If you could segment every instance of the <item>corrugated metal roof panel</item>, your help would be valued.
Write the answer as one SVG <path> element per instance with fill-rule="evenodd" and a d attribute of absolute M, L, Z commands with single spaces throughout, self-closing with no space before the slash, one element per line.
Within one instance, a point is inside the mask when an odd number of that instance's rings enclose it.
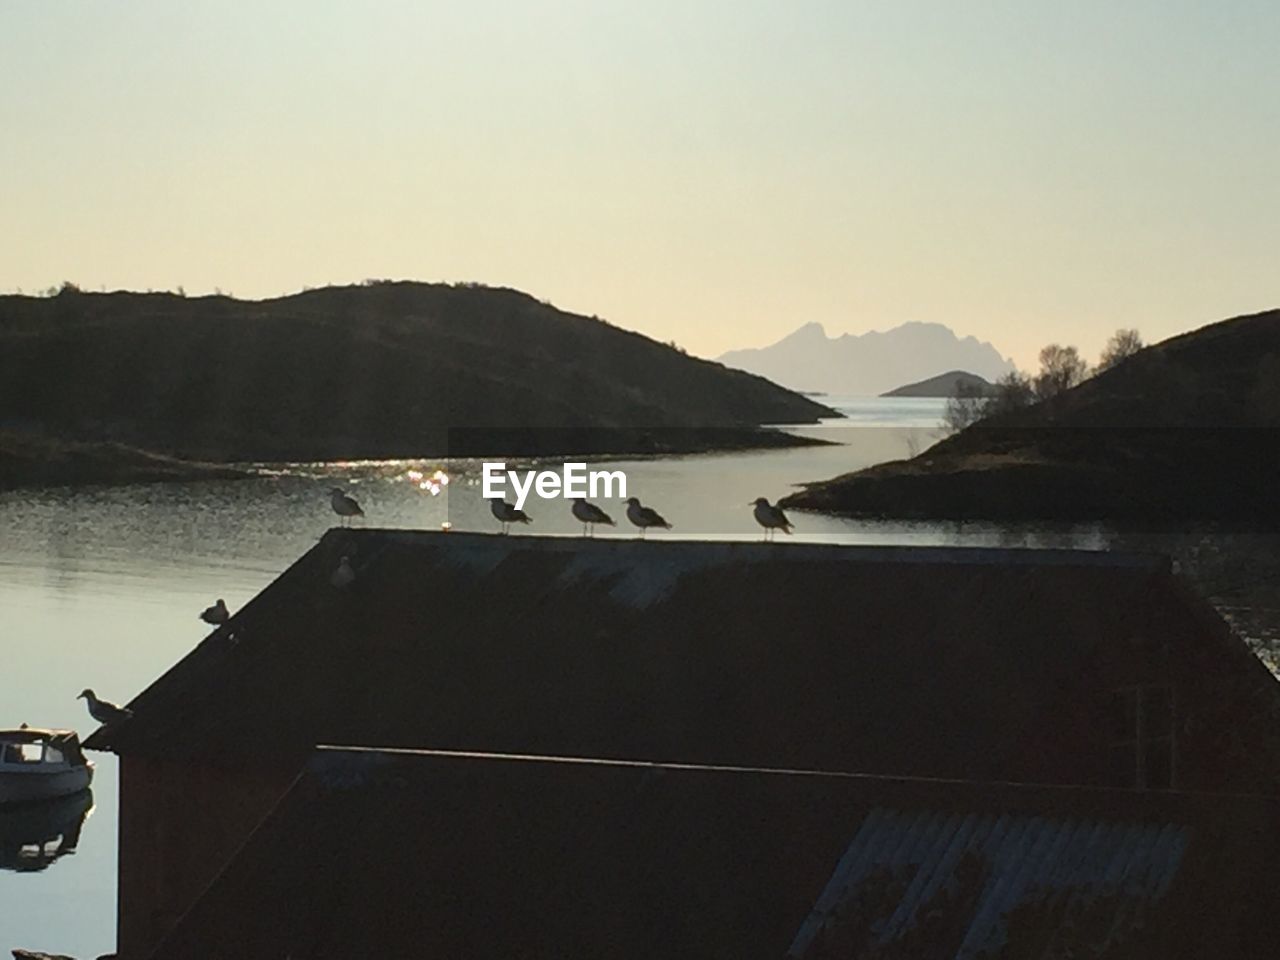
<path fill-rule="evenodd" d="M 935 935 L 931 948 L 950 939 L 946 953 L 930 952 L 926 955 L 971 960 L 1011 951 L 1014 956 L 1060 956 L 1065 947 L 1107 950 L 1141 927 L 1151 908 L 1166 893 L 1179 868 L 1189 840 L 1188 828 L 1172 824 L 1118 823 L 1021 815 L 952 814 L 875 809 L 867 816 L 787 953 L 794 958 L 858 956 L 864 947 L 904 946 Z M 1019 913 L 1035 915 L 1040 946 L 1027 954 L 1010 924 Z"/>

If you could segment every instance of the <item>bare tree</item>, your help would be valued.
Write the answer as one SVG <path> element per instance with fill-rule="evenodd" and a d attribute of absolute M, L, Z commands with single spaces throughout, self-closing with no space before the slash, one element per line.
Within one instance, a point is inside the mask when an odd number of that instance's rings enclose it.
<path fill-rule="evenodd" d="M 1015 370 L 1001 377 L 995 384 L 995 393 L 991 396 L 986 409 L 987 416 L 999 416 L 1032 405 L 1037 399 L 1033 383 L 1028 375 Z"/>
<path fill-rule="evenodd" d="M 907 455 L 908 459 L 914 459 L 920 454 L 922 446 L 921 431 L 913 428 L 908 428 L 901 431 L 899 435 L 903 441 L 907 451 Z"/>
<path fill-rule="evenodd" d="M 1108 341 L 1101 355 L 1098 365 L 1098 371 L 1109 369 L 1128 357 L 1133 355 L 1143 349 L 1144 345 L 1138 329 L 1121 329 L 1117 330 Z"/>
<path fill-rule="evenodd" d="M 1046 399 L 1057 395 L 1075 386 L 1085 378 L 1087 371 L 1087 363 L 1082 359 L 1074 346 L 1063 346 L 1056 344 L 1051 344 L 1042 349 L 1039 356 L 1041 370 L 1034 382 L 1034 393 L 1041 399 Z"/>
<path fill-rule="evenodd" d="M 1037 398 L 1031 378 L 1017 370 L 1002 376 L 989 390 L 978 384 L 968 384 L 958 380 L 953 393 L 948 399 L 943 419 L 944 434 L 953 434 L 981 421 L 1027 407 L 1036 402 Z"/>
<path fill-rule="evenodd" d="M 948 397 L 943 419 L 945 433 L 958 433 L 987 416 L 987 408 L 992 398 L 987 390 L 980 384 L 957 379 L 952 394 Z"/>

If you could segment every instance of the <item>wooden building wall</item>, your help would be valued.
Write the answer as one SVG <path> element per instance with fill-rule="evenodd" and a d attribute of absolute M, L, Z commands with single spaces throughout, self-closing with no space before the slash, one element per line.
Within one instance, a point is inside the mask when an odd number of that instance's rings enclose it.
<path fill-rule="evenodd" d="M 117 949 L 121 960 L 145 960 L 163 936 L 191 906 L 244 843 L 249 834 L 282 797 L 297 776 L 299 766 L 226 768 L 185 761 L 163 761 L 128 755 L 120 761 L 120 786 Z"/>
<path fill-rule="evenodd" d="M 533 747 L 529 752 L 806 767 L 878 774 L 1199 792 L 1280 794 L 1280 705 L 1273 676 L 1198 599 L 1182 602 L 1164 577 L 1153 580 L 1151 595 L 1119 617 L 1085 606 L 1067 646 L 992 647 L 962 633 L 939 660 L 947 674 L 920 673 L 917 685 L 892 704 L 884 695 L 869 706 L 846 691 L 897 656 L 889 644 L 870 645 L 849 654 L 861 672 L 848 680 L 819 676 L 807 684 L 807 662 L 779 679 L 768 673 L 780 665 L 760 638 L 745 637 L 738 652 L 749 660 L 726 681 L 714 668 L 715 650 L 670 651 L 688 671 L 683 679 L 657 660 L 646 661 L 662 682 L 646 687 L 610 673 L 615 655 L 602 648 L 600 670 L 577 663 L 558 693 L 596 726 L 586 734 L 549 712 L 557 701 L 498 685 L 506 680 L 530 686 L 526 672 L 485 672 L 487 646 L 457 668 L 497 693 L 476 710 L 473 703 L 435 705 L 431 723 L 412 711 L 417 701 L 391 709 L 381 699 L 387 685 L 368 684 L 369 705 L 345 712 L 376 730 L 328 731 L 327 742 L 443 748 L 506 749 L 513 741 Z M 151 759 L 124 749 L 120 778 L 119 944 L 122 960 L 142 960 L 201 894 L 293 782 L 306 757 L 217 765 L 193 759 Z M 1058 657 L 1048 680 L 1017 682 L 1027 671 L 1019 656 Z M 784 717 L 803 711 L 805 723 L 761 723 L 758 716 Z M 244 749 L 269 753 L 275 744 L 247 742 Z M 528 659 L 548 674 L 558 661 Z M 291 721 L 288 695 L 275 709 Z M 295 695 L 332 696 L 324 686 Z M 534 735 L 522 739 L 515 725 L 526 724 Z M 800 734 L 814 729 L 821 737 L 803 742 Z"/>

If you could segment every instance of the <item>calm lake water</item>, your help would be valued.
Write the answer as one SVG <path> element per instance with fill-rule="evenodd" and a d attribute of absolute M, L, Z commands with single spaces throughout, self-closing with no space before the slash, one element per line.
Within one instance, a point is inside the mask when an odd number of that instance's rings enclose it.
<path fill-rule="evenodd" d="M 0 635 L 5 659 L 0 678 L 0 724 L 69 727 L 87 734 L 93 726 L 76 694 L 89 685 L 105 698 L 126 703 L 207 635 L 196 614 L 219 596 L 235 611 L 313 544 L 333 522 L 326 489 L 337 481 L 349 486 L 365 508 L 370 526 L 438 529 L 447 519 L 456 529 L 497 530 L 480 495 L 477 462 L 393 462 L 294 466 L 257 480 L 0 493 Z M 758 496 L 782 497 L 797 484 L 907 455 L 937 440 L 941 399 L 824 399 L 850 418 L 795 431 L 839 442 L 840 446 L 765 452 L 608 462 L 627 473 L 629 492 L 659 509 L 676 527 L 668 536 L 759 539 L 747 502 Z M 0 871 L 0 954 L 15 946 L 90 958 L 114 949 L 117 769 L 113 755 L 95 755 L 94 805 L 75 850 L 37 872 Z M 968 524 L 855 522 L 796 514 L 796 539 L 833 542 L 1108 547 L 1114 539 L 1099 527 L 1040 529 Z M 530 533 L 576 535 L 580 530 L 564 504 L 533 500 L 525 507 L 535 520 Z M 421 489 L 411 471 L 429 472 L 445 467 L 453 480 L 440 497 Z"/>

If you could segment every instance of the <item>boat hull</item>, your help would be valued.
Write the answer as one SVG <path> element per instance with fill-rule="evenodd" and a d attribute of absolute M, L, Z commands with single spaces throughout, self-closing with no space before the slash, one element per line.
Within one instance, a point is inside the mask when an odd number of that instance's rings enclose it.
<path fill-rule="evenodd" d="M 91 764 L 83 764 L 52 771 L 34 770 L 7 770 L 0 772 L 0 805 L 24 803 L 72 795 L 88 788 L 92 780 L 93 768 Z"/>

